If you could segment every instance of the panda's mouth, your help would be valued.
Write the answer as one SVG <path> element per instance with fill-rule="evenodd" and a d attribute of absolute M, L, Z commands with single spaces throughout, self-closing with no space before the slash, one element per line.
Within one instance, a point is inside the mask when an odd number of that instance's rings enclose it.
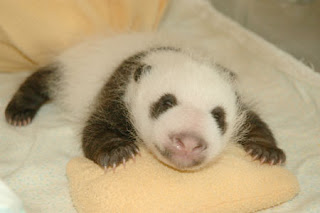
<path fill-rule="evenodd" d="M 166 147 L 165 146 L 162 150 L 159 146 L 155 145 L 156 150 L 161 154 L 161 156 L 165 158 L 167 163 L 172 166 L 180 170 L 191 170 L 198 167 L 202 164 L 203 164 L 206 158 L 206 156 L 204 152 L 200 153 L 202 154 L 197 154 L 185 152 L 178 152 L 170 148 Z"/>

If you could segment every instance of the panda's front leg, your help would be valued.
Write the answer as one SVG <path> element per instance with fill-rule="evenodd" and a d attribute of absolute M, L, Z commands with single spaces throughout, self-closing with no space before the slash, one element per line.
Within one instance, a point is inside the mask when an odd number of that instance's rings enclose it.
<path fill-rule="evenodd" d="M 43 104 L 52 98 L 51 90 L 53 86 L 59 79 L 57 73 L 59 66 L 54 64 L 48 66 L 40 68 L 35 72 L 28 77 L 21 85 L 10 101 L 5 111 L 5 116 L 8 123 L 15 126 L 26 126 L 31 122 L 38 111 Z"/>
<path fill-rule="evenodd" d="M 244 126 L 245 126 L 244 132 L 245 131 L 244 135 L 239 142 L 244 148 L 247 153 L 252 156 L 254 160 L 258 160 L 262 163 L 267 163 L 272 165 L 285 163 L 286 158 L 285 153 L 281 149 L 277 147 L 276 141 L 271 131 L 268 126 L 254 111 L 248 110 Z"/>
<path fill-rule="evenodd" d="M 136 144 L 135 139 L 116 130 L 111 128 L 108 124 L 102 121 L 96 120 L 92 121 L 89 120 L 83 131 L 82 140 L 82 146 L 85 156 L 93 161 L 102 167 L 106 169 L 110 167 L 114 169 L 121 164 L 125 164 L 130 159 L 134 159 L 135 155 L 139 153 L 139 149 Z"/>

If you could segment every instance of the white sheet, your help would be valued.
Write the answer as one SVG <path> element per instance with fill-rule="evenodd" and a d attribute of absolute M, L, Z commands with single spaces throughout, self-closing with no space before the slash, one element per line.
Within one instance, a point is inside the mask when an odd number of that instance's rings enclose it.
<path fill-rule="evenodd" d="M 0 180 L 0 212 L 3 213 L 23 213 L 24 211 L 23 207 L 22 202 L 17 196 L 4 182 Z"/>
<path fill-rule="evenodd" d="M 208 3 L 198 0 L 173 0 L 170 8 L 161 26 L 161 30 L 188 36 L 196 43 L 215 56 L 216 60 L 224 64 L 238 73 L 240 84 L 245 94 L 254 100 L 257 109 L 265 120 L 269 123 L 279 141 L 279 145 L 284 149 L 288 157 L 286 167 L 296 175 L 301 185 L 301 192 L 294 200 L 272 209 L 267 210 L 264 212 L 320 212 L 320 89 L 320 76 L 288 55 L 229 20 L 210 7 Z M 70 213 L 75 212 L 69 196 L 65 168 L 67 162 L 74 156 L 81 154 L 79 143 L 76 139 L 71 124 L 66 121 L 66 115 L 51 103 L 42 108 L 31 126 L 16 128 L 6 124 L 3 114 L 6 105 L 18 85 L 28 73 L 20 73 L 18 74 L 0 74 L 0 176 L 20 197 L 23 201 L 27 212 L 51 212 Z"/>

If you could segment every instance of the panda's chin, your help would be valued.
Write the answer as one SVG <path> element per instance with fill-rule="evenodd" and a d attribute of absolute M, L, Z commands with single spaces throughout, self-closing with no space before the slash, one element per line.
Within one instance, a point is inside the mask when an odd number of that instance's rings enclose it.
<path fill-rule="evenodd" d="M 183 171 L 192 171 L 197 170 L 205 166 L 206 162 L 206 156 L 204 155 L 197 156 L 197 157 L 185 155 L 178 155 L 166 148 L 162 149 L 155 145 L 155 151 L 154 153 L 160 161 L 169 166 L 174 168 L 175 169 Z"/>
<path fill-rule="evenodd" d="M 182 160 L 183 161 L 179 160 L 165 159 L 161 159 L 161 161 L 170 167 L 171 167 L 177 170 L 182 171 L 196 171 L 202 168 L 206 165 L 205 163 L 193 160 L 194 161 L 187 161 L 189 162 Z"/>
<path fill-rule="evenodd" d="M 195 160 L 189 161 L 178 159 L 180 160 L 174 159 L 176 160 L 170 160 L 171 163 L 172 164 L 170 165 L 179 170 L 187 171 L 191 171 L 198 170 L 198 169 L 203 167 L 203 161 L 201 160 L 199 161 Z"/>

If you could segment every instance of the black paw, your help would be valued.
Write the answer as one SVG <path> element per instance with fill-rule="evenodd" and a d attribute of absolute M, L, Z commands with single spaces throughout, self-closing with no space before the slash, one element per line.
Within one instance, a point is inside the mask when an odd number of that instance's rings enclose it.
<path fill-rule="evenodd" d="M 248 144 L 243 144 L 245 151 L 255 160 L 259 160 L 262 164 L 266 163 L 267 164 L 273 165 L 282 164 L 285 162 L 286 158 L 284 152 L 280 149 L 273 145 L 261 143 L 246 143 Z"/>
<path fill-rule="evenodd" d="M 10 102 L 5 111 L 5 113 L 6 119 L 8 123 L 14 126 L 25 126 L 31 123 L 31 122 L 37 111 L 38 110 L 33 109 L 29 109 L 25 106 L 15 103 L 14 100 Z"/>
<path fill-rule="evenodd" d="M 101 149 L 100 153 L 98 153 L 98 161 L 97 163 L 106 169 L 110 167 L 114 169 L 121 164 L 125 165 L 127 161 L 131 159 L 135 160 L 135 156 L 139 153 L 139 149 L 136 145 L 136 144 L 132 142 L 130 143 L 119 143 L 116 147 L 105 149 Z"/>

